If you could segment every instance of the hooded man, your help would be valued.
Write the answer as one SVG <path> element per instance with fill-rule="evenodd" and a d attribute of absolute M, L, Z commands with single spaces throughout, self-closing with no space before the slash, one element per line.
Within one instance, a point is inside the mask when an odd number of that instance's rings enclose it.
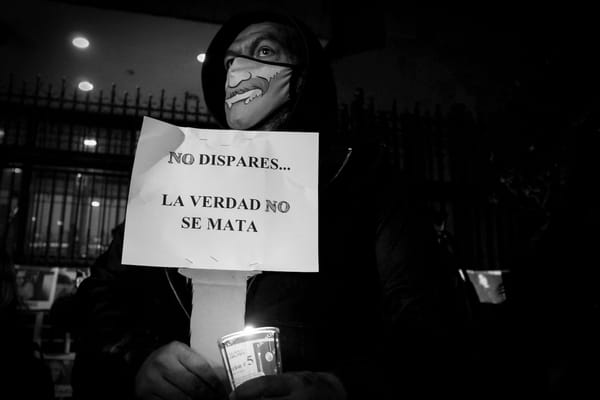
<path fill-rule="evenodd" d="M 275 15 L 251 14 L 231 20 L 218 32 L 207 51 L 202 74 L 203 87 L 208 108 L 221 125 L 233 129 L 319 131 L 323 138 L 334 134 L 337 106 L 333 78 L 320 43 L 306 27 L 294 19 Z M 350 297 L 349 286 L 337 291 L 332 283 L 334 279 L 343 280 L 344 269 L 351 264 L 341 264 L 333 256 L 325 264 L 321 255 L 321 274 L 285 273 L 264 272 L 252 279 L 247 296 L 246 323 L 255 326 L 277 326 L 280 330 L 285 372 L 281 375 L 259 378 L 245 384 L 236 391 L 237 399 L 294 396 L 301 398 L 346 398 L 345 389 L 340 379 L 342 366 L 337 360 L 343 360 L 339 346 L 321 343 L 336 335 L 353 321 L 340 319 L 340 315 L 351 315 L 341 310 L 347 306 L 339 300 Z M 164 350 L 149 358 L 142 366 L 138 375 L 137 394 L 167 395 L 155 379 L 157 366 L 155 361 L 168 352 Z M 211 380 L 217 386 L 214 374 L 205 363 L 199 371 L 189 373 L 190 368 L 179 368 L 179 379 L 186 374 L 196 384 Z M 201 367 L 200 356 L 187 347 L 171 347 L 167 350 L 181 353 L 183 358 L 197 358 L 193 365 Z M 191 396 L 197 392 L 190 382 L 182 382 L 178 389 Z M 329 160 L 332 146 L 327 143 L 322 156 Z M 373 269 L 372 280 L 375 289 L 376 277 Z M 330 168 L 326 168 L 321 173 L 331 174 Z M 361 285 L 355 284 L 353 288 L 358 290 Z M 336 339 L 340 344 L 347 341 Z"/>
<path fill-rule="evenodd" d="M 364 232 L 364 221 L 355 222 L 347 207 L 358 207 L 358 202 L 346 205 L 341 202 L 350 195 L 347 184 L 337 185 L 349 155 L 347 147 L 335 143 L 337 108 L 335 87 L 331 70 L 319 40 L 301 23 L 292 17 L 264 14 L 244 14 L 225 24 L 215 37 L 207 51 L 202 73 L 203 90 L 208 108 L 223 128 L 262 130 L 315 131 L 320 133 L 320 180 L 321 184 L 320 209 L 324 216 L 319 225 L 319 237 L 323 238 L 319 274 L 263 272 L 249 282 L 246 304 L 246 323 L 255 326 L 275 326 L 279 327 L 284 372 L 280 375 L 257 378 L 242 385 L 235 392 L 238 399 L 291 397 L 341 399 L 358 392 L 352 379 L 360 369 L 363 376 L 372 375 L 378 363 L 369 362 L 376 346 L 361 344 L 360 332 L 378 331 L 378 284 L 372 251 L 362 244 L 363 234 L 349 235 L 355 229 Z M 189 347 L 189 313 L 191 294 L 184 278 L 173 270 L 120 265 L 123 234 L 122 229 L 115 231 L 115 240 L 93 268 L 94 274 L 81 285 L 78 296 L 89 309 L 81 311 L 85 317 L 73 379 L 75 395 L 81 398 L 129 397 L 174 399 L 185 398 L 220 399 L 227 397 L 225 386 L 202 356 Z M 107 386 L 93 384 L 98 376 L 110 376 Z"/>
<path fill-rule="evenodd" d="M 319 273 L 295 273 L 263 272 L 249 280 L 246 299 L 246 323 L 253 326 L 275 326 L 279 328 L 283 367 L 283 374 L 256 378 L 242 384 L 234 392 L 235 399 L 350 399 L 381 398 L 385 379 L 382 354 L 383 343 L 391 338 L 384 335 L 382 309 L 386 311 L 388 322 L 396 326 L 403 315 L 412 321 L 428 320 L 419 313 L 431 304 L 426 300 L 432 288 L 425 288 L 421 275 L 411 269 L 426 250 L 409 231 L 417 213 L 410 213 L 406 195 L 391 211 L 381 205 L 390 197 L 376 193 L 381 187 L 380 177 L 369 173 L 369 158 L 362 153 L 356 158 L 336 137 L 336 92 L 331 70 L 320 42 L 303 24 L 293 18 L 263 13 L 242 15 L 226 23 L 216 35 L 207 51 L 202 73 L 203 90 L 208 108 L 223 128 L 319 132 L 320 165 L 319 172 Z M 78 293 L 83 305 L 87 305 L 73 378 L 75 395 L 80 398 L 142 398 L 181 399 L 185 398 L 222 399 L 226 397 L 225 386 L 202 356 L 189 347 L 189 320 L 191 292 L 183 276 L 170 269 L 121 266 L 122 229 L 117 231 L 111 247 L 98 261 L 91 278 L 83 282 Z M 97 376 L 107 377 L 107 386 L 97 385 Z M 386 298 L 382 306 L 380 281 Z M 399 363 L 390 357 L 390 365 Z"/>

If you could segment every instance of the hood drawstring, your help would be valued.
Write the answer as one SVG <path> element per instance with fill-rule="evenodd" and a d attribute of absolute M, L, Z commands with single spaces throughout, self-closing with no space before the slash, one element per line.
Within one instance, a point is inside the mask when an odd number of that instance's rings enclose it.
<path fill-rule="evenodd" d="M 341 173 L 347 164 L 352 154 L 353 148 L 349 147 L 346 154 L 345 158 L 342 163 L 340 167 L 328 183 L 328 185 L 332 183 Z"/>

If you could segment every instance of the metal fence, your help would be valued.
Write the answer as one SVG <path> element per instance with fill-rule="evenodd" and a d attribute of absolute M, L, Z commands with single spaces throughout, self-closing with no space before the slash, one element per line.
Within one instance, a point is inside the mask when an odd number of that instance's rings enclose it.
<path fill-rule="evenodd" d="M 114 85 L 109 93 L 82 96 L 77 90 L 68 91 L 64 80 L 58 88 L 41 84 L 39 77 L 34 85 L 23 83 L 18 87 L 11 79 L 0 93 L 0 144 L 1 166 L 0 191 L 0 234 L 3 245 L 8 246 L 18 262 L 52 266 L 88 266 L 110 243 L 112 229 L 123 220 L 128 190 L 129 176 L 142 116 L 152 116 L 175 124 L 196 127 L 216 127 L 214 122 L 203 107 L 198 96 L 188 94 L 182 99 L 166 98 L 164 90 L 158 98 L 142 98 L 138 89 L 133 97 L 126 93 L 118 94 Z M 465 266 L 475 268 L 509 268 L 519 225 L 518 213 L 504 202 L 495 201 L 489 188 L 491 176 L 488 144 L 484 125 L 464 107 L 456 106 L 444 113 L 438 108 L 432 112 L 419 110 L 418 105 L 411 109 L 399 110 L 395 103 L 387 111 L 376 111 L 372 99 L 366 101 L 359 89 L 352 104 L 341 106 L 339 116 L 339 134 L 355 147 L 373 142 L 380 151 L 380 157 L 389 167 L 402 172 L 414 183 L 416 188 L 425 192 L 431 207 L 447 217 L 447 227 L 456 236 Z"/>
<path fill-rule="evenodd" d="M 432 212 L 442 219 L 441 223 L 453 237 L 462 264 L 465 268 L 480 269 L 511 269 L 521 255 L 521 251 L 529 239 L 523 226 L 543 210 L 524 209 L 523 202 L 513 195 L 503 183 L 502 171 L 494 163 L 494 144 L 485 118 L 474 114 L 463 105 L 457 104 L 444 111 L 439 106 L 432 110 L 422 110 L 418 104 L 400 111 L 396 103 L 384 111 L 374 109 L 374 99 L 366 99 L 359 88 L 352 103 L 341 107 L 340 121 L 343 134 L 349 136 L 352 143 L 359 146 L 366 141 L 374 141 L 380 146 L 386 165 L 397 170 L 412 183 L 413 188 L 422 192 Z"/>
<path fill-rule="evenodd" d="M 151 116 L 180 125 L 204 127 L 215 127 L 214 122 L 204 109 L 198 96 L 186 93 L 185 99 L 167 98 L 163 90 L 158 98 L 142 98 L 139 88 L 132 97 L 127 93 L 117 93 L 115 85 L 107 95 L 101 91 L 95 96 L 81 94 L 78 90 L 69 91 L 64 80 L 58 88 L 42 84 L 39 77 L 32 86 L 23 81 L 18 87 L 11 77 L 0 92 L 0 153 L 1 157 L 0 194 L 0 238 L 19 263 L 52 266 L 88 266 L 110 243 L 112 229 L 124 219 L 130 173 L 142 116 Z"/>
<path fill-rule="evenodd" d="M 103 171 L 86 171 L 33 168 L 31 183 L 32 188 L 29 214 L 25 234 L 25 253 L 31 263 L 48 263 L 59 265 L 65 260 L 71 263 L 77 260 L 84 262 L 96 258 L 111 240 L 111 231 L 124 217 L 129 176 L 121 173 L 109 174 Z"/>

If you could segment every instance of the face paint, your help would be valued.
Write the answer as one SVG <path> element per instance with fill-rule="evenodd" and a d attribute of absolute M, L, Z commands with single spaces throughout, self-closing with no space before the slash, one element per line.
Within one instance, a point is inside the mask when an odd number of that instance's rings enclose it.
<path fill-rule="evenodd" d="M 228 125 L 233 129 L 249 129 L 255 126 L 290 99 L 289 85 L 292 73 L 292 66 L 288 64 L 268 63 L 245 57 L 235 57 L 228 69 L 225 90 L 225 113 Z"/>

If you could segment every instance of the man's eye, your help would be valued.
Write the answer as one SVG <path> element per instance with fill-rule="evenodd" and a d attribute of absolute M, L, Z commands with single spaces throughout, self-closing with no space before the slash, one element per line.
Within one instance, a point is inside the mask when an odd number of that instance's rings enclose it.
<path fill-rule="evenodd" d="M 274 54 L 274 50 L 269 47 L 263 46 L 257 50 L 258 57 L 265 57 L 270 56 Z"/>

